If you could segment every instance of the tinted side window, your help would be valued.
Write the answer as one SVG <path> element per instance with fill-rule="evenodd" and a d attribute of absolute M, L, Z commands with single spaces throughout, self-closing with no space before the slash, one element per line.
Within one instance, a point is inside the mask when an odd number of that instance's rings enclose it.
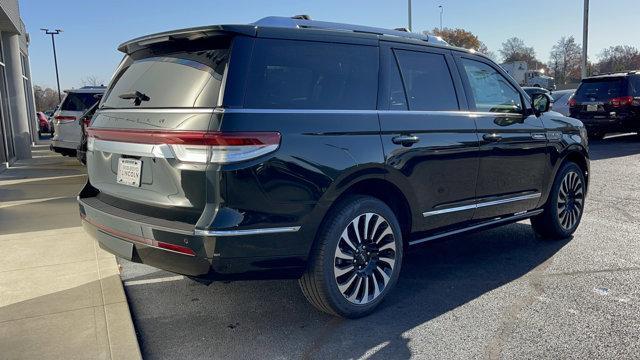
<path fill-rule="evenodd" d="M 502 75 L 489 65 L 481 62 L 468 59 L 462 59 L 463 64 L 472 92 L 473 98 L 477 111 L 507 113 L 521 113 L 523 108 L 520 94 Z"/>
<path fill-rule="evenodd" d="M 315 42 L 264 39 L 258 39 L 255 44 L 251 69 L 249 74 L 244 107 L 249 108 L 331 109 L 370 110 L 376 109 L 378 80 L 378 47 Z"/>
<path fill-rule="evenodd" d="M 394 50 L 400 67 L 405 89 L 411 110 L 458 110 L 459 107 L 452 78 L 444 56 L 440 54 L 429 53 L 401 50 Z"/>

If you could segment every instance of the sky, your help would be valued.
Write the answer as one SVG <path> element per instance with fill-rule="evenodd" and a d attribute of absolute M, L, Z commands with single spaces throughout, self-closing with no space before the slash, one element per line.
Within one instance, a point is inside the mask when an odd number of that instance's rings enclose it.
<path fill-rule="evenodd" d="M 187 27 L 217 24 L 239 24 L 249 23 L 266 16 L 289 16 L 308 13 L 313 19 L 389 28 L 407 27 L 407 0 L 180 0 L 65 0 L 61 1 L 41 0 L 21 0 L 20 12 L 32 40 L 29 49 L 33 84 L 54 88 L 56 83 L 50 36 L 44 34 L 39 28 L 64 29 L 56 39 L 61 88 L 65 89 L 82 86 L 83 79 L 90 76 L 107 83 L 123 55 L 116 50 L 119 44 L 130 39 L 151 33 Z M 535 49 L 538 59 L 547 63 L 551 47 L 562 36 L 575 36 L 578 43 L 582 42 L 582 0 L 413 0 L 413 31 L 429 30 L 439 26 L 439 5 L 443 6 L 443 27 L 463 28 L 474 33 L 497 55 L 503 40 L 516 36 Z M 640 48 L 640 38 L 637 23 L 640 19 L 639 0 L 591 0 L 588 55 L 593 60 L 604 48 L 615 45 L 630 45 Z"/>

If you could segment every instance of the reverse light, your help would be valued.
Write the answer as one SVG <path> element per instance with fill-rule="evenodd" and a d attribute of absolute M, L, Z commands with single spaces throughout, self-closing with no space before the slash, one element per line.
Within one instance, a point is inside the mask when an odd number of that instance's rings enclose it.
<path fill-rule="evenodd" d="M 205 163 L 232 163 L 252 159 L 272 152 L 278 149 L 281 138 L 280 132 L 218 132 L 196 131 L 164 131 L 121 129 L 105 129 L 88 127 L 87 131 L 89 138 L 89 149 L 93 148 L 94 141 L 90 139 L 131 143 L 146 144 L 168 145 L 178 160 L 186 162 Z"/>
<path fill-rule="evenodd" d="M 615 107 L 625 106 L 629 106 L 633 104 L 634 98 L 631 96 L 626 96 L 622 97 L 612 98 L 609 102 L 609 104 Z"/>

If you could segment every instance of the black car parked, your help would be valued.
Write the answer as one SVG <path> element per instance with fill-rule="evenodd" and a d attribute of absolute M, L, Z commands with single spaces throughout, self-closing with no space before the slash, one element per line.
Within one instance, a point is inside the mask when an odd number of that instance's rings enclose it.
<path fill-rule="evenodd" d="M 531 218 L 533 229 L 547 238 L 568 238 L 576 229 L 583 213 L 589 170 L 586 134 L 581 122 L 548 111 L 551 100 L 547 94 L 534 95 L 531 104 L 523 90 L 496 64 L 484 56 L 443 44 L 437 38 L 405 32 L 291 18 L 269 18 L 247 25 L 224 25 L 174 31 L 134 39 L 118 47 L 126 54 L 88 129 L 87 162 L 89 180 L 78 198 L 84 228 L 99 241 L 101 247 L 121 257 L 185 275 L 202 282 L 225 279 L 298 278 L 306 298 L 320 310 L 344 317 L 360 317 L 372 311 L 392 289 L 398 278 L 405 250 L 410 246 L 469 231 Z"/>
<path fill-rule="evenodd" d="M 608 133 L 617 132 L 640 132 L 640 72 L 635 71 L 620 73 L 606 74 L 583 79 L 569 103 L 571 117 L 580 119 L 586 127 L 590 138 L 601 139 Z"/>

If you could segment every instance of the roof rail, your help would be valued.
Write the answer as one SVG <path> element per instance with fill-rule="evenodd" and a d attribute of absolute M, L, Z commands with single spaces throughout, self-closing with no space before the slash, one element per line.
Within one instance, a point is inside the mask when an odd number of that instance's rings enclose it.
<path fill-rule="evenodd" d="M 308 15 L 298 15 L 293 17 L 284 17 L 272 16 L 263 18 L 253 23 L 253 25 L 261 27 L 305 28 L 344 31 L 382 35 L 394 36 L 413 39 L 441 44 L 448 44 L 438 37 L 404 31 L 396 29 L 396 30 L 340 23 L 328 22 L 311 20 Z"/>

